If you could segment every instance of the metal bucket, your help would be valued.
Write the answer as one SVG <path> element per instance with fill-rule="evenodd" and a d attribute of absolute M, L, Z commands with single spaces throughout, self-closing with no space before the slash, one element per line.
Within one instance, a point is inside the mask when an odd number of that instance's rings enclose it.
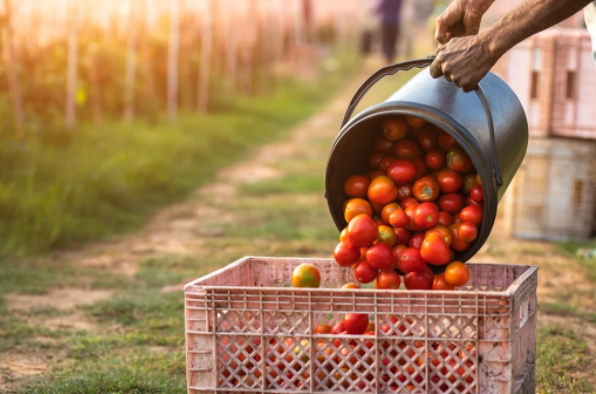
<path fill-rule="evenodd" d="M 481 178 L 484 191 L 484 216 L 477 238 L 467 251 L 456 253 L 455 259 L 466 262 L 482 247 L 492 230 L 496 217 L 498 204 L 519 167 L 526 153 L 528 142 L 528 123 L 520 101 L 506 83 L 490 72 L 475 90 L 475 94 L 464 93 L 458 87 L 442 78 L 434 80 L 427 69 L 420 72 L 384 102 L 372 106 L 350 119 L 352 113 L 361 99 L 376 82 L 386 76 L 415 67 L 422 68 L 432 64 L 433 58 L 404 62 L 382 68 L 369 77 L 357 91 L 347 108 L 340 131 L 332 146 L 326 169 L 325 194 L 332 217 L 340 231 L 347 225 L 343 212 L 343 203 L 348 198 L 343 191 L 344 181 L 353 174 L 365 174 L 368 170 L 368 159 L 373 149 L 373 141 L 377 136 L 384 120 L 392 115 L 415 115 L 440 128 L 454 137 L 469 156 Z M 436 273 L 444 271 L 445 266 L 432 266 Z"/>

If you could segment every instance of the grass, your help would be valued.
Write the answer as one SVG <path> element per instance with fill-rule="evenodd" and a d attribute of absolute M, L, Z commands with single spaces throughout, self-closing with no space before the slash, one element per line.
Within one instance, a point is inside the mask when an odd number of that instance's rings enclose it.
<path fill-rule="evenodd" d="M 585 259 L 578 257 L 576 253 L 579 248 L 587 248 L 592 249 L 596 248 L 596 240 L 589 240 L 591 241 L 575 242 L 561 242 L 556 244 L 559 250 L 568 256 L 575 258 L 580 264 L 585 269 L 586 279 L 593 283 L 596 283 L 596 259 L 591 258 Z"/>

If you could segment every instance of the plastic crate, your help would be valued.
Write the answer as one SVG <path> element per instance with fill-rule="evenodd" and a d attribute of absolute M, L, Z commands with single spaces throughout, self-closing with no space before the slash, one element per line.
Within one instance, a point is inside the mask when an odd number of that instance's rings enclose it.
<path fill-rule="evenodd" d="M 534 393 L 537 266 L 468 264 L 472 277 L 467 285 L 455 291 L 422 291 L 359 289 L 338 289 L 341 285 L 353 280 L 351 270 L 338 266 L 332 259 L 311 259 L 247 257 L 187 285 L 185 291 L 188 393 L 337 393 L 341 392 L 400 393 L 474 393 L 491 394 Z M 375 318 L 375 335 L 317 335 L 312 332 L 319 323 L 333 324 L 351 312 L 366 313 Z M 289 283 L 293 269 L 306 261 L 320 270 L 322 289 L 291 288 Z"/>
<path fill-rule="evenodd" d="M 596 142 L 559 138 L 550 138 L 544 139 L 532 138 L 529 142 L 526 156 L 505 196 L 506 218 L 506 226 L 509 233 L 519 238 L 555 241 L 580 240 L 589 238 L 592 233 L 595 216 L 596 192 L 595 188 Z"/>

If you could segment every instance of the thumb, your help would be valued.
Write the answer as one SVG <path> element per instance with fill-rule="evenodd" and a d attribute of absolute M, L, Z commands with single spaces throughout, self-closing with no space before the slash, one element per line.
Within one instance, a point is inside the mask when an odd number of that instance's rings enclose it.
<path fill-rule="evenodd" d="M 451 29 L 454 26 L 463 21 L 464 11 L 461 5 L 457 1 L 450 4 L 447 8 L 437 19 L 435 36 L 435 40 L 441 44 L 445 44 L 449 39 L 447 34 Z"/>
<path fill-rule="evenodd" d="M 436 41 L 440 44 L 445 44 L 447 41 L 446 33 L 447 34 L 448 27 L 443 17 L 443 15 L 441 15 L 437 18 L 436 22 L 435 41 Z"/>

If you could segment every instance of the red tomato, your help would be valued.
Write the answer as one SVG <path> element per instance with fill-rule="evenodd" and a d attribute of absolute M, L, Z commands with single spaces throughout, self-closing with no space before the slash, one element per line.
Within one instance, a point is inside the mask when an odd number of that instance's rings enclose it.
<path fill-rule="evenodd" d="M 472 187 L 470 194 L 470 196 L 474 201 L 478 203 L 482 203 L 484 202 L 484 198 L 483 189 L 481 185 L 476 185 Z"/>
<path fill-rule="evenodd" d="M 447 169 L 440 171 L 437 180 L 440 186 L 440 191 L 443 193 L 453 193 L 457 191 L 461 188 L 462 184 L 462 179 L 460 175 L 456 172 L 452 170 Z"/>
<path fill-rule="evenodd" d="M 388 270 L 392 268 L 393 262 L 393 252 L 391 249 L 391 247 L 386 244 L 382 243 L 378 243 L 369 247 L 366 253 L 366 261 L 374 268 L 381 270 Z"/>
<path fill-rule="evenodd" d="M 398 273 L 392 270 L 385 271 L 380 271 L 375 282 L 376 288 L 381 289 L 397 289 L 400 287 L 401 281 L 400 277 Z"/>
<path fill-rule="evenodd" d="M 347 201 L 344 210 L 344 218 L 348 223 L 356 216 L 363 214 L 370 216 L 372 215 L 372 210 L 371 206 L 368 201 L 361 198 L 354 198 Z"/>
<path fill-rule="evenodd" d="M 476 239 L 477 235 L 477 228 L 475 224 L 471 222 L 462 222 L 459 227 L 458 230 L 458 234 L 462 241 L 467 242 L 472 242 Z"/>
<path fill-rule="evenodd" d="M 470 194 L 471 190 L 473 186 L 477 185 L 476 176 L 476 174 L 472 173 L 468 173 L 463 176 L 463 182 L 462 191 L 466 194 Z"/>
<path fill-rule="evenodd" d="M 438 136 L 438 144 L 440 148 L 441 149 L 446 152 L 447 152 L 457 147 L 458 147 L 458 145 L 454 138 L 450 135 L 444 132 Z"/>
<path fill-rule="evenodd" d="M 362 175 L 355 175 L 350 177 L 345 181 L 344 186 L 344 191 L 346 195 L 353 198 L 362 197 L 366 197 L 368 188 L 370 184 L 370 180 L 366 177 Z"/>
<path fill-rule="evenodd" d="M 360 283 L 364 283 L 365 284 L 370 283 L 377 277 L 378 271 L 377 269 L 373 267 L 365 261 L 360 261 L 353 267 L 353 271 L 355 279 Z"/>
<path fill-rule="evenodd" d="M 464 205 L 464 200 L 463 196 L 457 193 L 448 193 L 450 194 L 445 194 L 440 197 L 438 201 L 438 204 L 441 210 L 447 212 L 451 214 L 455 214 L 461 211 Z"/>
<path fill-rule="evenodd" d="M 369 167 L 373 170 L 377 170 L 380 162 L 388 155 L 384 153 L 373 153 L 369 158 Z"/>
<path fill-rule="evenodd" d="M 453 219 L 451 215 L 447 212 L 445 211 L 441 211 L 439 215 L 439 224 L 441 224 L 443 226 L 448 227 L 453 224 Z"/>
<path fill-rule="evenodd" d="M 473 200 L 471 196 L 468 196 L 465 201 L 466 203 L 466 205 L 478 205 L 479 203 L 474 200 Z"/>
<path fill-rule="evenodd" d="M 381 136 L 380 136 L 375 139 L 373 144 L 373 148 L 375 152 L 389 153 L 393 150 L 394 146 L 394 143 Z"/>
<path fill-rule="evenodd" d="M 398 186 L 398 192 L 397 201 L 400 202 L 404 200 L 405 198 L 412 197 L 412 189 L 413 185 L 411 184 L 406 184 L 408 185 L 404 185 Z"/>
<path fill-rule="evenodd" d="M 459 236 L 459 227 L 462 223 L 456 223 L 449 227 L 449 229 L 452 235 L 452 242 L 450 246 L 453 250 L 458 251 L 464 251 L 469 249 L 470 247 L 470 243 L 463 241 Z"/>
<path fill-rule="evenodd" d="M 345 329 L 349 335 L 362 335 L 366 330 L 368 326 L 369 320 L 368 315 L 364 314 L 349 313 L 344 315 L 344 319 L 343 320 Z"/>
<path fill-rule="evenodd" d="M 371 172 L 367 173 L 367 176 L 371 181 L 380 176 L 382 176 L 386 175 L 385 172 L 384 172 L 380 170 L 375 170 L 377 171 L 369 171 Z"/>
<path fill-rule="evenodd" d="M 400 258 L 399 263 L 399 270 L 406 274 L 412 272 L 417 272 L 422 271 L 426 268 L 426 263 L 421 256 L 420 251 L 415 248 L 408 248 L 403 251 Z"/>
<path fill-rule="evenodd" d="M 441 150 L 432 150 L 426 154 L 425 158 L 425 162 L 428 167 L 434 170 L 438 170 L 443 169 L 446 165 L 446 160 L 445 153 Z"/>
<path fill-rule="evenodd" d="M 409 183 L 414 180 L 417 174 L 417 167 L 412 161 L 403 159 L 395 159 L 387 169 L 387 176 L 398 185 L 404 185 Z"/>
<path fill-rule="evenodd" d="M 392 227 L 397 228 L 406 226 L 409 220 L 409 219 L 405 211 L 404 211 L 400 209 L 392 212 L 389 218 L 390 223 Z"/>
<path fill-rule="evenodd" d="M 399 245 L 407 245 L 411 237 L 411 233 L 406 229 L 402 227 L 403 228 L 394 228 L 394 232 L 396 235 L 396 244 Z"/>
<path fill-rule="evenodd" d="M 404 138 L 407 134 L 409 129 L 408 125 L 402 117 L 396 117 L 386 120 L 383 124 L 383 134 L 386 139 L 390 141 L 397 141 Z"/>
<path fill-rule="evenodd" d="M 387 156 L 381 160 L 378 166 L 379 169 L 386 172 L 388 168 L 397 158 L 393 156 Z"/>
<path fill-rule="evenodd" d="M 460 218 L 462 222 L 473 222 L 476 226 L 480 226 L 483 219 L 483 212 L 484 214 L 483 205 L 470 205 L 462 209 L 460 213 Z"/>
<path fill-rule="evenodd" d="M 436 204 L 426 202 L 421 204 L 416 207 L 414 215 L 414 220 L 417 226 L 421 228 L 426 229 L 436 226 L 438 223 L 440 210 Z"/>
<path fill-rule="evenodd" d="M 428 290 L 432 289 L 432 285 L 434 280 L 434 276 L 431 270 L 427 268 L 421 271 L 407 273 L 404 277 L 404 284 L 407 290 Z"/>
<path fill-rule="evenodd" d="M 399 262 L 401 257 L 403 253 L 407 248 L 408 247 L 402 244 L 398 244 L 392 248 L 393 253 L 394 257 L 393 268 L 399 268 Z"/>
<path fill-rule="evenodd" d="M 400 205 L 404 211 L 408 206 L 413 205 L 418 205 L 419 203 L 415 198 L 411 197 L 406 197 L 408 198 L 404 198 L 401 202 Z"/>
<path fill-rule="evenodd" d="M 433 201 L 438 198 L 440 186 L 434 176 L 426 176 L 419 179 L 414 183 L 413 190 L 413 194 L 416 199 L 421 202 L 428 202 Z"/>
<path fill-rule="evenodd" d="M 397 196 L 397 189 L 394 184 L 392 180 L 385 176 L 381 176 L 374 179 L 371 183 L 368 190 L 368 197 L 369 201 L 376 204 L 380 204 L 384 205 L 394 201 Z"/>
<path fill-rule="evenodd" d="M 347 227 L 340 232 L 339 241 L 342 242 L 346 241 L 347 239 Z"/>
<path fill-rule="evenodd" d="M 425 120 L 416 116 L 411 115 L 407 115 L 406 114 L 405 119 L 408 125 L 415 129 L 419 129 L 426 124 Z"/>
<path fill-rule="evenodd" d="M 444 239 L 448 246 L 450 246 L 452 242 L 452 236 L 450 230 L 446 227 L 439 224 L 426 232 L 425 237 L 425 239 L 431 235 L 434 234 L 438 235 Z"/>
<path fill-rule="evenodd" d="M 358 262 L 361 256 L 360 253 L 360 248 L 349 243 L 344 242 L 340 242 L 336 247 L 334 253 L 334 258 L 340 266 L 347 267 L 352 265 Z"/>
<path fill-rule="evenodd" d="M 444 274 L 445 276 L 445 281 L 449 284 L 455 286 L 464 286 L 468 282 L 470 275 L 469 271 L 465 264 L 459 261 L 454 261 L 447 266 Z"/>
<path fill-rule="evenodd" d="M 317 334 L 331 334 L 333 329 L 330 325 L 324 324 L 320 324 L 315 328 L 314 333 Z"/>
<path fill-rule="evenodd" d="M 417 207 L 420 204 L 410 204 L 405 210 L 406 215 L 407 214 L 408 218 L 408 222 L 405 227 L 407 229 L 413 231 L 420 231 L 422 230 L 416 223 L 414 219 L 415 212 Z"/>
<path fill-rule="evenodd" d="M 384 224 L 379 226 L 379 235 L 377 239 L 377 243 L 382 243 L 387 245 L 391 247 L 395 244 L 396 238 L 393 228 L 392 228 Z"/>
<path fill-rule="evenodd" d="M 411 159 L 414 164 L 415 164 L 417 168 L 416 179 L 417 179 L 424 176 L 427 172 L 427 168 L 425 162 L 422 158 L 418 157 L 416 157 Z"/>
<path fill-rule="evenodd" d="M 370 216 L 362 214 L 353 218 L 348 225 L 348 239 L 350 243 L 358 247 L 368 246 L 376 240 L 378 236 L 378 226 Z"/>
<path fill-rule="evenodd" d="M 438 274 L 435 278 L 433 282 L 432 290 L 444 291 L 449 290 L 454 290 L 455 286 L 448 284 L 445 280 L 444 274 Z"/>
<path fill-rule="evenodd" d="M 389 218 L 391 213 L 395 211 L 395 210 L 399 210 L 401 209 L 398 203 L 391 203 L 386 205 L 382 208 L 381 215 L 382 220 L 387 224 L 390 224 Z"/>
<path fill-rule="evenodd" d="M 331 334 L 336 335 L 340 334 L 345 331 L 344 323 L 345 322 L 341 321 L 334 326 L 333 327 L 331 331 Z"/>
<path fill-rule="evenodd" d="M 422 153 L 420 148 L 416 142 L 408 139 L 404 139 L 397 142 L 395 146 L 395 154 L 398 158 L 403 159 L 410 159 L 416 157 L 421 157 Z"/>
<path fill-rule="evenodd" d="M 451 254 L 449 247 L 449 245 L 445 242 L 444 238 L 437 234 L 432 234 L 427 237 L 422 244 L 420 251 L 422 258 L 430 264 L 435 265 L 443 265 L 447 264 L 450 260 Z"/>
<path fill-rule="evenodd" d="M 413 235 L 411 239 L 409 241 L 408 246 L 411 248 L 420 249 L 421 245 L 424 240 L 425 236 L 425 234 L 421 232 Z"/>
<path fill-rule="evenodd" d="M 460 148 L 454 148 L 447 153 L 446 158 L 446 162 L 448 167 L 453 170 L 461 173 L 465 173 L 470 171 L 473 169 L 473 165 L 467 154 Z"/>
<path fill-rule="evenodd" d="M 438 142 L 437 140 L 438 134 L 435 127 L 432 125 L 428 124 L 418 130 L 418 142 L 421 148 L 426 152 L 428 152 L 438 147 Z"/>

